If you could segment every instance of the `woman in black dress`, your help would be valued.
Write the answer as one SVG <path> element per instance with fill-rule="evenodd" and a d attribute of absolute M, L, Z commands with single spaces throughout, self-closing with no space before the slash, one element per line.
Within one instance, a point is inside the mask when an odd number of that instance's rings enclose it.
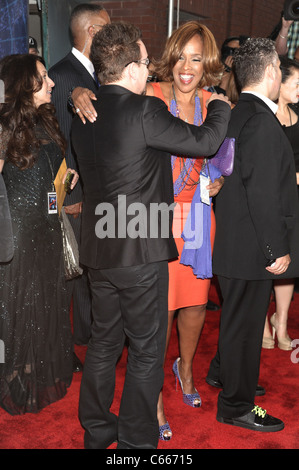
<path fill-rule="evenodd" d="M 65 145 L 55 117 L 55 110 L 51 102 L 51 91 L 54 84 L 49 78 L 42 62 L 37 56 L 30 54 L 6 56 L 0 63 L 0 77 L 5 87 L 5 103 L 0 105 L 0 167 L 6 187 L 12 220 L 14 241 L 14 255 L 11 261 L 0 265 L 0 338 L 5 347 L 4 363 L 0 363 L 0 406 L 12 415 L 37 412 L 65 395 L 72 379 L 72 335 L 65 286 L 61 228 L 57 213 L 49 211 L 49 194 L 54 191 L 53 182 L 62 161 Z M 67 170 L 75 173 L 73 188 L 79 176 L 72 170 Z"/>
<path fill-rule="evenodd" d="M 299 63 L 284 56 L 280 56 L 282 76 L 282 81 L 278 103 L 277 117 L 282 125 L 286 135 L 289 140 L 293 150 L 296 170 L 297 185 L 299 185 L 299 122 L 298 116 L 299 112 L 298 104 L 299 100 Z M 267 318 L 266 321 L 263 340 L 263 347 L 267 349 L 274 349 L 275 341 L 275 334 L 277 337 L 277 344 L 280 349 L 285 350 L 292 350 L 292 341 L 287 332 L 287 327 L 288 313 L 294 290 L 294 280 L 279 280 L 274 282 L 274 287 L 276 307 L 276 311 L 270 318 L 270 324 L 272 328 L 272 337 Z M 298 196 L 299 194 L 299 186 L 298 187 Z"/>

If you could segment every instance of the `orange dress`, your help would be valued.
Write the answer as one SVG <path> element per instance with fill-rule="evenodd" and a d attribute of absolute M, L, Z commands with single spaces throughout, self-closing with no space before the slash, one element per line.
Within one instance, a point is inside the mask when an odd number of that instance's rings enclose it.
<path fill-rule="evenodd" d="M 208 300 L 208 296 L 211 280 L 209 279 L 199 279 L 194 275 L 191 267 L 180 264 L 180 259 L 184 244 L 184 242 L 180 235 L 184 227 L 188 213 L 186 209 L 191 202 L 196 189 L 196 185 L 190 186 L 187 185 L 174 200 L 180 206 L 174 212 L 174 222 L 173 229 L 175 240 L 179 254 L 179 258 L 169 262 L 169 291 L 168 306 L 169 310 L 174 310 L 187 307 L 205 304 Z M 204 158 L 198 158 L 190 174 L 191 181 L 197 181 L 199 177 L 198 173 L 200 172 Z M 211 247 L 213 247 L 216 227 L 214 212 L 212 208 L 211 213 L 211 229 L 210 233 L 211 241 Z M 152 82 L 155 96 L 161 99 L 167 104 L 167 102 L 163 94 L 159 83 Z M 207 113 L 205 102 L 210 98 L 211 93 L 202 89 L 203 97 L 203 107 L 202 112 L 204 121 Z M 178 178 L 180 171 L 180 166 L 179 159 L 177 159 L 173 171 L 173 176 L 174 182 Z"/>

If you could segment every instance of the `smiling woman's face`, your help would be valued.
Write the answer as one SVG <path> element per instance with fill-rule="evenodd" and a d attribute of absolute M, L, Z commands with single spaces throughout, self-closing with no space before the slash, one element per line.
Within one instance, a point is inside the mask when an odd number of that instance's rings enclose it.
<path fill-rule="evenodd" d="M 54 88 L 54 83 L 48 76 L 47 70 L 46 69 L 42 63 L 38 61 L 37 64 L 37 70 L 40 75 L 42 78 L 42 88 L 33 95 L 34 99 L 34 103 L 36 107 L 38 107 L 43 104 L 52 102 L 51 101 L 51 93 L 53 86 Z"/>
<path fill-rule="evenodd" d="M 196 89 L 203 75 L 203 65 L 202 61 L 203 57 L 203 42 L 200 36 L 197 33 L 186 45 L 178 61 L 175 65 L 173 69 L 173 76 L 176 87 L 182 92 L 189 92 Z"/>
<path fill-rule="evenodd" d="M 293 68 L 293 72 L 285 82 L 281 84 L 281 88 L 280 93 L 283 97 L 287 103 L 291 103 L 295 104 L 298 103 L 299 99 L 299 70 Z"/>

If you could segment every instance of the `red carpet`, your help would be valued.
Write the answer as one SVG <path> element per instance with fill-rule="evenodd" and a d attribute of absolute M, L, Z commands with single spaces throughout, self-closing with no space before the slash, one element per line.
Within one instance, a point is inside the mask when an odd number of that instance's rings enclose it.
<path fill-rule="evenodd" d="M 299 339 L 297 349 L 293 354 L 294 364 L 291 360 L 291 352 L 275 349 L 262 351 L 260 378 L 258 382 L 266 388 L 266 396 L 257 397 L 256 403 L 267 409 L 269 413 L 283 420 L 285 424 L 285 430 L 275 433 L 259 433 L 218 423 L 215 418 L 218 391 L 206 384 L 205 379 L 210 362 L 217 348 L 218 328 L 220 312 L 208 312 L 206 322 L 198 348 L 194 364 L 195 384 L 202 398 L 203 403 L 201 409 L 194 409 L 183 404 L 181 391 L 175 392 L 175 382 L 171 367 L 178 354 L 178 345 L 176 331 L 174 326 L 165 369 L 164 407 L 173 432 L 173 438 L 167 442 L 159 442 L 159 449 L 167 450 L 178 449 L 299 449 Z M 83 431 L 78 420 L 78 402 L 81 373 L 75 373 L 71 386 L 65 398 L 49 406 L 37 415 L 11 416 L 0 408 L 0 449 L 83 449 Z M 292 339 L 299 338 L 299 293 L 295 294 L 289 314 L 289 333 Z M 126 350 L 118 365 L 115 397 L 112 410 L 117 412 L 125 368 Z M 79 357 L 84 360 L 86 347 L 75 347 Z M 211 300 L 218 301 L 214 288 L 211 289 Z M 270 314 L 274 312 L 274 303 L 272 302 L 269 309 Z M 111 449 L 115 449 L 116 445 L 112 444 Z"/>

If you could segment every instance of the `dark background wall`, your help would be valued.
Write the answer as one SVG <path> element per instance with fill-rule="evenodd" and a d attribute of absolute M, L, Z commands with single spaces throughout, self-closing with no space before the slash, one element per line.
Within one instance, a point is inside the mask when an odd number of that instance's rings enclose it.
<path fill-rule="evenodd" d="M 237 35 L 258 36 L 269 36 L 275 26 L 279 23 L 285 0 L 179 0 L 179 19 L 180 23 L 193 19 L 198 20 L 210 28 L 215 37 L 219 48 L 226 37 Z M 127 21 L 138 25 L 141 29 L 150 57 L 159 57 L 164 47 L 168 32 L 168 0 L 124 0 L 120 1 L 102 0 L 103 5 L 111 16 L 112 21 Z M 30 13 L 41 17 L 41 21 L 43 25 L 41 39 L 37 38 L 41 43 L 41 48 L 46 56 L 47 65 L 51 66 L 64 56 L 71 46 L 68 31 L 68 22 L 71 9 L 77 4 L 83 2 L 79 0 L 42 0 L 42 14 L 34 4 L 35 0 L 30 0 Z M 174 0 L 174 15 L 173 30 L 177 25 L 177 14 L 176 10 L 177 0 Z M 29 35 L 30 33 L 30 21 L 29 23 Z"/>
<path fill-rule="evenodd" d="M 207 26 L 213 33 L 219 46 L 219 48 L 226 37 L 237 35 L 260 36 L 269 36 L 276 25 L 279 21 L 285 0 L 180 0 L 180 16 L 181 20 L 197 19 Z M 168 18 L 168 0 L 145 0 L 107 1 L 103 0 L 103 4 L 114 21 L 121 20 L 133 22 L 142 28 L 143 37 L 150 55 L 159 56 L 163 48 L 167 36 Z M 174 27 L 176 27 L 176 10 L 174 16 Z M 176 0 L 173 4 L 176 8 Z"/>

